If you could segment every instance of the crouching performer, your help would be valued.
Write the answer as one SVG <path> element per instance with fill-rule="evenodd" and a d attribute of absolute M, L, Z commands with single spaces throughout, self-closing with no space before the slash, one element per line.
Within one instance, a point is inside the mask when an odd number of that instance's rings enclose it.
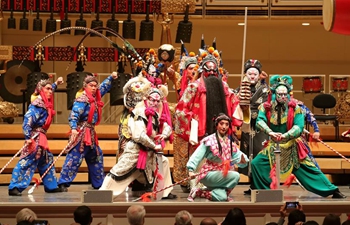
<path fill-rule="evenodd" d="M 168 160 L 166 157 L 157 157 L 158 154 L 161 154 L 165 144 L 164 140 L 168 139 L 172 132 L 171 126 L 167 123 L 166 114 L 163 109 L 167 103 L 164 100 L 168 93 L 167 87 L 160 84 L 158 88 L 153 87 L 147 90 L 143 101 L 139 102 L 132 111 L 128 123 L 128 131 L 131 138 L 126 145 L 123 154 L 121 154 L 116 165 L 114 165 L 110 172 L 105 178 L 100 190 L 113 190 L 113 195 L 116 196 L 122 193 L 130 183 L 135 180 L 139 183 L 143 184 L 146 188 L 145 192 L 152 192 L 153 185 L 157 176 L 158 171 L 163 170 L 165 173 L 161 175 L 164 180 L 164 185 L 168 186 L 172 184 Z M 168 197 L 172 189 L 171 187 L 163 192 L 163 197 Z"/>
<path fill-rule="evenodd" d="M 195 197 L 199 196 L 214 201 L 232 201 L 233 199 L 229 197 L 229 195 L 234 187 L 238 184 L 240 177 L 239 173 L 230 169 L 230 164 L 236 164 L 242 168 L 246 167 L 249 160 L 247 156 L 239 150 L 239 149 L 229 136 L 231 129 L 231 119 L 226 115 L 221 112 L 215 120 L 216 132 L 208 136 L 201 140 L 201 143 L 189 159 L 187 166 L 190 176 L 195 176 L 194 172 L 202 160 L 206 158 L 206 162 L 203 165 L 198 176 L 198 181 L 205 185 L 207 189 L 203 190 L 198 188 L 192 188 L 188 200 L 193 201 Z"/>

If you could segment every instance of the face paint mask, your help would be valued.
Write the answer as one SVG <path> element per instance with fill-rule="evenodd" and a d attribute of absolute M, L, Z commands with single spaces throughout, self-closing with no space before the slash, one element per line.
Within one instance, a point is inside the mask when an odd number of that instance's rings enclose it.
<path fill-rule="evenodd" d="M 284 86 L 280 86 L 276 88 L 276 99 L 278 103 L 282 103 L 283 104 L 287 102 L 288 100 L 288 91 L 286 87 Z"/>
<path fill-rule="evenodd" d="M 248 77 L 251 84 L 255 84 L 258 81 L 259 77 L 259 71 L 255 68 L 251 68 L 247 70 L 246 75 Z"/>

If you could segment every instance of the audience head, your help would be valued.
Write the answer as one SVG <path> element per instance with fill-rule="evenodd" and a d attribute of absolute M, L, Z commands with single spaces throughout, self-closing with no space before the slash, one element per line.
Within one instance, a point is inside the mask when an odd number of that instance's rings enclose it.
<path fill-rule="evenodd" d="M 90 225 L 92 222 L 92 214 L 91 209 L 87 206 L 78 206 L 74 212 L 74 221 L 82 225 Z"/>
<path fill-rule="evenodd" d="M 190 225 L 192 224 L 192 220 L 193 216 L 187 211 L 185 210 L 181 210 L 183 211 L 180 211 L 176 214 L 175 219 L 175 225 Z"/>
<path fill-rule="evenodd" d="M 25 221 L 21 221 L 16 224 L 17 225 L 32 225 L 32 222 L 24 220 Z"/>
<path fill-rule="evenodd" d="M 37 216 L 36 215 L 31 209 L 27 208 L 23 208 L 23 209 L 19 211 L 16 215 L 16 222 L 18 223 L 22 221 L 27 221 L 31 222 L 35 220 L 37 220 Z"/>
<path fill-rule="evenodd" d="M 207 217 L 208 218 L 204 218 L 200 223 L 200 225 L 217 225 L 217 223 L 213 218 Z"/>
<path fill-rule="evenodd" d="M 309 220 L 311 221 L 307 221 L 303 224 L 306 225 L 319 225 L 318 222 L 317 222 L 313 220 Z M 350 225 L 350 224 L 349 223 L 349 225 Z"/>
<path fill-rule="evenodd" d="M 130 225 L 143 225 L 145 221 L 145 217 L 146 213 L 144 206 L 140 205 L 133 205 L 129 207 L 127 211 L 127 215 L 128 221 Z"/>
<path fill-rule="evenodd" d="M 304 213 L 303 212 L 303 211 L 296 209 L 292 211 L 291 211 L 288 216 L 288 225 L 294 225 L 299 222 L 304 222 L 306 221 L 306 217 Z"/>
<path fill-rule="evenodd" d="M 336 215 L 332 214 L 328 214 L 324 219 L 322 225 L 341 225 L 340 217 Z"/>
<path fill-rule="evenodd" d="M 274 222 L 269 222 L 264 225 L 278 225 L 278 223 Z"/>
<path fill-rule="evenodd" d="M 342 225 L 350 225 L 350 220 L 347 220 L 343 222 Z"/>
<path fill-rule="evenodd" d="M 240 208 L 234 208 L 229 211 L 224 220 L 221 224 L 222 225 L 234 225 L 232 224 L 239 225 L 246 225 L 246 220 L 245 216 L 243 212 Z"/>

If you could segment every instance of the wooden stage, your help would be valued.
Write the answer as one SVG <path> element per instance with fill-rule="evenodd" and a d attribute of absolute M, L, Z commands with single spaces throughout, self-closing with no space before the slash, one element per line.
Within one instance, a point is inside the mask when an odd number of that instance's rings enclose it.
<path fill-rule="evenodd" d="M 176 213 L 181 210 L 187 210 L 191 212 L 196 219 L 202 219 L 206 217 L 213 217 L 219 220 L 225 216 L 228 211 L 234 207 L 240 207 L 244 212 L 248 221 L 259 221 L 259 225 L 271 221 L 278 221 L 279 209 L 283 203 L 252 203 L 249 196 L 243 195 L 243 191 L 247 189 L 249 185 L 238 185 L 230 195 L 234 198 L 234 202 L 211 202 L 205 199 L 197 198 L 192 202 L 187 201 L 187 194 L 183 193 L 177 185 L 172 193 L 178 195 L 178 199 L 147 202 L 131 202 L 136 198 L 131 196 L 130 190 L 114 199 L 114 203 L 93 203 L 83 204 L 91 207 L 95 220 L 103 222 L 106 224 L 124 224 L 119 222 L 125 218 L 125 213 L 128 207 L 132 204 L 142 204 L 146 207 L 147 215 L 147 221 L 159 222 L 165 220 L 173 222 L 173 219 Z M 39 218 L 43 218 L 57 222 L 51 224 L 63 225 L 62 221 L 66 221 L 72 218 L 72 213 L 76 207 L 82 205 L 81 198 L 83 190 L 87 190 L 91 189 L 89 185 L 85 184 L 75 184 L 70 187 L 68 192 L 64 193 L 57 193 L 49 194 L 44 192 L 42 186 L 35 190 L 31 196 L 27 194 L 28 188 L 21 197 L 7 195 L 7 186 L 0 186 L 0 214 L 1 222 L 11 220 L 19 210 L 25 207 L 29 207 L 37 214 Z M 308 218 L 320 219 L 329 213 L 344 214 L 350 212 L 350 190 L 348 186 L 338 187 L 342 192 L 349 197 L 346 199 L 335 200 L 330 197 L 324 198 L 303 190 L 298 185 L 292 185 L 289 189 L 283 187 L 285 201 L 299 201 L 303 208 Z"/>
<path fill-rule="evenodd" d="M 98 221 L 108 225 L 117 224 L 126 224 L 125 215 L 127 208 L 132 204 L 144 204 L 147 212 L 146 224 L 173 224 L 175 214 L 181 210 L 188 210 L 195 216 L 195 224 L 199 224 L 200 220 L 206 217 L 214 217 L 219 223 L 229 210 L 234 207 L 242 208 L 247 218 L 248 224 L 264 224 L 271 221 L 277 221 L 279 216 L 279 208 L 284 203 L 254 203 L 250 201 L 250 197 L 243 195 L 243 191 L 248 189 L 248 178 L 241 175 L 241 181 L 231 194 L 235 202 L 211 202 L 205 199 L 197 199 L 193 202 L 187 202 L 187 194 L 183 193 L 177 185 L 172 193 L 178 195 L 178 199 L 147 202 L 131 202 L 135 199 L 129 191 L 115 198 L 113 203 L 91 203 L 85 204 L 92 208 L 95 225 Z M 8 185 L 12 170 L 17 160 L 13 161 L 0 177 L 0 223 L 15 224 L 14 219 L 17 212 L 24 207 L 28 207 L 34 210 L 40 218 L 48 219 L 52 225 L 64 225 L 71 224 L 74 209 L 81 204 L 81 197 L 83 190 L 91 189 L 87 182 L 87 169 L 84 163 L 80 169 L 75 183 L 69 188 L 69 192 L 49 194 L 45 193 L 42 185 L 31 195 L 26 194 L 29 188 L 20 197 L 8 196 Z M 332 182 L 338 184 L 340 190 L 349 198 L 337 200 L 330 197 L 324 198 L 303 190 L 296 183 L 288 189 L 284 188 L 284 201 L 299 201 L 302 205 L 308 219 L 313 219 L 321 223 L 324 216 L 329 213 L 341 214 L 343 222 L 346 217 L 345 213 L 350 213 L 350 163 L 336 155 L 335 153 L 319 143 L 317 148 L 313 148 L 313 154 L 317 159 L 322 170 Z M 9 125 L 0 123 L 0 169 L 14 155 L 23 144 L 23 137 L 20 124 Z M 96 128 L 105 157 L 105 170 L 106 172 L 115 164 L 115 155 L 118 142 L 117 125 L 101 125 Z M 68 125 L 58 124 L 53 124 L 48 132 L 49 144 L 54 156 L 58 155 L 67 142 Z M 328 144 L 347 157 L 350 157 L 350 143 L 342 142 L 332 142 L 332 135 L 334 131 L 332 126 L 326 127 L 321 127 L 321 133 Z M 172 158 L 173 146 L 169 143 L 165 149 L 172 164 Z M 63 155 L 56 166 L 56 171 L 60 172 L 64 157 Z M 347 130 L 349 126 L 342 126 L 340 132 Z"/>

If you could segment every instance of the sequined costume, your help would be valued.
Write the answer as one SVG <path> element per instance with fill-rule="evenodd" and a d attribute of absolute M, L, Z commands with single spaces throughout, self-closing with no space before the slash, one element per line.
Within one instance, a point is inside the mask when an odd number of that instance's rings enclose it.
<path fill-rule="evenodd" d="M 12 177 L 9 186 L 9 191 L 17 188 L 19 192 L 23 191 L 29 186 L 35 171 L 37 168 L 41 176 L 49 167 L 53 162 L 53 154 L 49 150 L 46 135 L 47 130 L 49 126 L 45 128 L 43 128 L 48 117 L 48 111 L 42 98 L 39 96 L 29 105 L 28 110 L 24 116 L 24 120 L 22 126 L 25 140 L 31 139 L 34 135 L 38 135 L 30 145 L 29 145 L 21 152 L 20 159 L 14 168 L 12 173 Z M 57 189 L 57 183 L 54 165 L 43 178 L 44 188 L 46 192 L 51 192 Z M 57 88 L 57 84 L 52 84 L 53 91 Z"/>
<path fill-rule="evenodd" d="M 256 125 L 258 129 L 275 138 L 280 134 L 282 134 L 278 142 L 281 151 L 280 156 L 280 179 L 286 179 L 286 184 L 290 185 L 295 176 L 301 184 L 309 191 L 325 197 L 333 194 L 333 198 L 344 198 L 345 196 L 340 193 L 337 187 L 332 184 L 321 171 L 312 161 L 307 154 L 308 151 L 301 137 L 304 127 L 304 116 L 300 107 L 298 106 L 296 101 L 290 98 L 289 94 L 292 89 L 292 78 L 289 76 L 273 76 L 270 80 L 272 95 L 269 96 L 269 100 L 259 107 L 259 112 Z M 252 172 L 253 184 L 256 189 L 275 189 L 277 186 L 277 182 L 276 165 L 274 151 L 277 146 L 275 139 L 272 138 L 266 146 L 252 161 Z M 280 95 L 288 96 L 288 100 L 281 102 L 275 99 L 279 92 L 275 90 L 281 86 L 285 86 L 286 91 Z"/>
<path fill-rule="evenodd" d="M 98 101 L 95 96 L 91 101 L 85 91 L 77 92 L 77 97 L 73 105 L 71 113 L 69 117 L 69 125 L 72 130 L 80 130 L 79 134 L 69 148 L 68 148 L 66 157 L 58 182 L 60 186 L 64 185 L 65 187 L 69 187 L 75 178 L 78 172 L 78 170 L 84 158 L 88 167 L 89 178 L 94 189 L 98 189 L 102 184 L 104 176 L 103 157 L 103 153 L 100 147 L 99 147 L 97 134 L 95 131 L 95 126 L 99 118 L 99 111 L 103 105 L 102 101 Z M 109 76 L 99 85 L 100 96 L 102 97 L 110 90 L 113 77 Z M 88 120 L 89 114 L 92 103 L 96 104 L 96 110 L 94 110 L 91 123 Z"/>

